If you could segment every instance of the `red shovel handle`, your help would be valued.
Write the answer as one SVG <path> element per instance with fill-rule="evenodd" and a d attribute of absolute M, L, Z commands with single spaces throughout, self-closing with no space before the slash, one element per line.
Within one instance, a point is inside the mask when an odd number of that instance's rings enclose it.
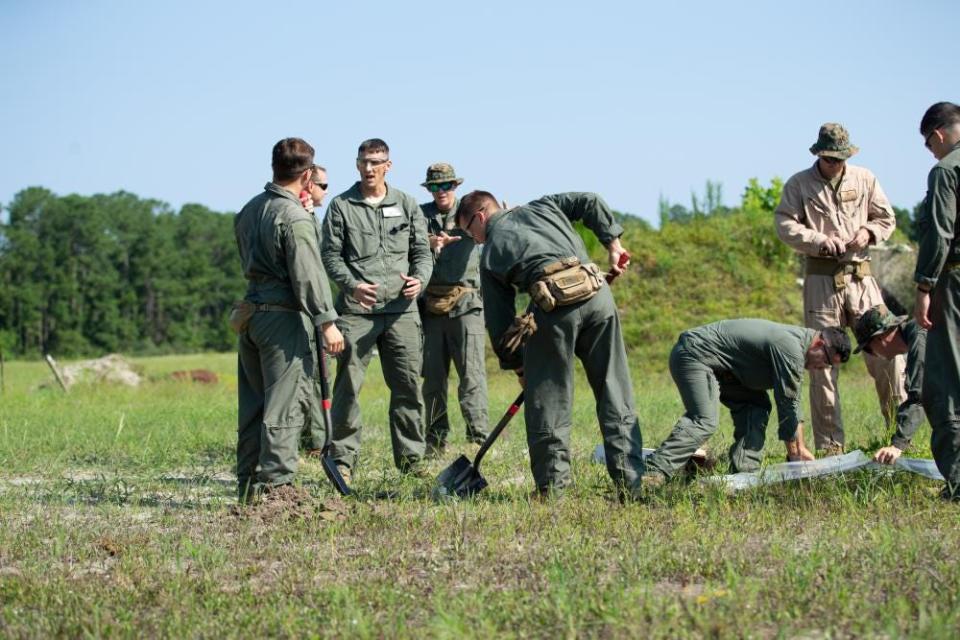
<path fill-rule="evenodd" d="M 623 251 L 619 257 L 617 266 L 622 269 L 624 269 L 629 261 L 631 257 L 627 251 Z M 606 280 L 609 285 L 612 281 L 618 276 L 612 270 L 606 274 Z"/>

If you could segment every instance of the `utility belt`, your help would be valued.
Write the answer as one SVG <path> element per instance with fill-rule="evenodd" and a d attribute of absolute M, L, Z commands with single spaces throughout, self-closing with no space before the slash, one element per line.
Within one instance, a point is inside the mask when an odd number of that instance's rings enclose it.
<path fill-rule="evenodd" d="M 540 279 L 533 283 L 529 290 L 532 300 L 542 311 L 549 312 L 557 307 L 570 305 L 589 300 L 600 290 L 604 282 L 604 275 L 595 263 L 581 264 L 577 257 L 568 257 L 546 266 Z"/>
<path fill-rule="evenodd" d="M 426 287 L 424 298 L 426 311 L 434 315 L 446 315 L 450 313 L 463 297 L 472 292 L 476 291 L 476 288 L 462 285 L 442 285 L 437 284 Z"/>
<path fill-rule="evenodd" d="M 845 276 L 850 275 L 859 282 L 872 275 L 869 261 L 853 262 L 842 262 L 831 259 L 811 257 L 807 256 L 805 263 L 805 275 L 812 275 L 831 276 L 834 280 L 834 286 L 837 291 L 843 290 L 846 286 Z"/>
<path fill-rule="evenodd" d="M 238 334 L 243 333 L 247 330 L 250 320 L 255 312 L 284 312 L 299 313 L 299 309 L 289 306 L 282 305 L 253 303 L 245 300 L 241 300 L 234 303 L 229 316 L 229 323 L 231 328 Z"/>

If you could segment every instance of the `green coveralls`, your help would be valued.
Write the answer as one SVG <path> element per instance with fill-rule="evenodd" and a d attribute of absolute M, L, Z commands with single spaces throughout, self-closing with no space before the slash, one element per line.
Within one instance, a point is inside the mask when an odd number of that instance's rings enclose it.
<path fill-rule="evenodd" d="M 597 403 L 596 409 L 605 448 L 608 472 L 620 492 L 638 488 L 643 469 L 641 434 L 634 407 L 632 384 L 617 310 L 609 287 L 604 286 L 590 300 L 546 312 L 535 308 L 537 329 L 524 347 L 511 355 L 500 349 L 500 340 L 515 316 L 515 291 L 527 291 L 541 277 L 546 266 L 573 255 L 585 263 L 590 261 L 582 240 L 571 223 L 580 219 L 606 246 L 623 232 L 605 201 L 593 193 L 569 193 L 548 196 L 511 210 L 494 214 L 488 221 L 480 265 L 485 317 L 490 338 L 503 369 L 523 369 L 526 380 L 525 397 L 525 421 L 533 476 L 538 490 L 561 490 L 570 483 L 570 439 L 574 385 L 574 355 L 581 360 Z"/>
<path fill-rule="evenodd" d="M 295 194 L 269 182 L 263 193 L 253 198 L 235 217 L 234 228 L 244 275 L 248 282 L 246 300 L 262 307 L 253 315 L 246 330 L 239 336 L 238 379 L 238 429 L 237 462 L 238 491 L 241 501 L 249 499 L 266 488 L 291 482 L 297 466 L 299 436 L 307 423 L 315 401 L 316 354 L 315 327 L 336 319 L 328 283 L 321 264 L 315 219 L 303 207 Z"/>
<path fill-rule="evenodd" d="M 896 417 L 896 429 L 891 441 L 891 445 L 896 447 L 902 451 L 908 448 L 915 433 L 924 420 L 924 411 L 921 401 L 927 332 L 916 324 L 916 320 L 909 320 L 899 327 L 903 338 L 908 347 L 906 363 L 906 384 L 907 398 L 898 407 Z"/>
<path fill-rule="evenodd" d="M 929 172 L 927 196 L 917 222 L 919 245 L 915 281 L 921 285 L 932 287 L 929 317 L 933 325 L 928 331 L 922 393 L 922 402 L 932 428 L 931 447 L 938 469 L 947 481 L 947 493 L 955 498 L 960 497 L 960 227 L 958 208 L 960 189 L 960 143 Z"/>
<path fill-rule="evenodd" d="M 388 186 L 385 198 L 376 207 L 365 202 L 358 183 L 331 201 L 322 228 L 322 259 L 328 274 L 340 288 L 335 307 L 341 315 L 338 325 L 345 339 L 345 348 L 340 358 L 334 383 L 331 413 L 334 426 L 331 454 L 338 464 L 353 468 L 360 453 L 362 425 L 358 400 L 367 367 L 376 347 L 379 353 L 385 381 L 391 393 L 389 415 L 394 462 L 404 472 L 422 460 L 425 447 L 421 418 L 423 406 L 419 385 L 422 362 L 422 331 L 416 301 L 403 297 L 401 290 L 405 283 L 400 274 L 418 278 L 424 288 L 432 272 L 432 260 L 422 212 L 413 197 Z M 361 282 L 378 284 L 377 301 L 371 310 L 364 308 L 350 295 Z"/>
<path fill-rule="evenodd" d="M 814 330 L 757 319 L 737 319 L 716 322 L 683 332 L 670 354 L 670 370 L 686 410 L 669 436 L 646 461 L 647 467 L 670 478 L 683 467 L 698 447 L 702 446 L 718 428 L 720 402 L 730 409 L 734 425 L 734 443 L 729 452 L 731 472 L 756 471 L 760 466 L 771 405 L 766 389 L 773 389 L 779 421 L 779 438 L 784 441 L 793 440 L 801 417 L 800 401 L 806 353 L 816 334 Z"/>
<path fill-rule="evenodd" d="M 425 406 L 426 441 L 428 445 L 443 450 L 450 428 L 447 407 L 448 378 L 451 359 L 459 375 L 458 396 L 461 412 L 465 422 L 467 441 L 482 442 L 488 434 L 487 393 L 484 354 L 484 327 L 479 277 L 479 250 L 476 244 L 457 227 L 455 217 L 457 202 L 446 215 L 439 211 L 434 201 L 421 205 L 426 221 L 428 234 L 438 235 L 442 232 L 460 237 L 459 241 L 446 245 L 439 253 L 435 253 L 430 285 L 459 285 L 475 289 L 462 297 L 447 315 L 435 315 L 421 307 L 424 339 L 423 366 L 423 398 Z"/>

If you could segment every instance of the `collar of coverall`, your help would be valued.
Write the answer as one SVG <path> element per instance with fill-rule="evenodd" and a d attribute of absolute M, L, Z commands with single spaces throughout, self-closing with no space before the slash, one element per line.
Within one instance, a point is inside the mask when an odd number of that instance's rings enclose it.
<path fill-rule="evenodd" d="M 365 197 L 362 193 L 359 180 L 342 196 L 352 202 L 358 204 L 365 204 Z M 379 203 L 378 207 L 383 207 L 398 204 L 399 200 L 397 196 L 397 191 L 392 189 L 386 182 L 386 193 L 383 200 Z"/>
<path fill-rule="evenodd" d="M 301 206 L 302 205 L 297 195 L 282 187 L 272 182 L 267 182 L 264 188 L 264 190 L 289 199 Z"/>

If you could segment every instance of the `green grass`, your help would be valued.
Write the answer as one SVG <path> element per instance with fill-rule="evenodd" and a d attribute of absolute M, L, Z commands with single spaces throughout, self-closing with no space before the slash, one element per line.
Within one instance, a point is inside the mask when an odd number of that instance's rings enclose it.
<path fill-rule="evenodd" d="M 341 501 L 334 497 L 315 464 L 301 468 L 301 482 L 324 502 L 314 518 L 278 521 L 232 514 L 236 396 L 234 354 L 138 359 L 148 377 L 191 366 L 210 368 L 221 374 L 221 384 L 210 387 L 154 379 L 138 389 L 86 386 L 69 393 L 34 388 L 49 376 L 43 363 L 7 362 L 6 392 L 0 406 L 0 637 L 223 637 L 705 637 L 955 637 L 960 626 L 958 509 L 935 498 L 939 485 L 910 474 L 861 473 L 764 488 L 731 496 L 695 486 L 671 486 L 650 503 L 621 507 L 611 500 L 604 469 L 588 461 L 599 436 L 586 383 L 578 385 L 573 442 L 574 487 L 561 502 L 533 504 L 525 496 L 532 489 L 520 416 L 483 465 L 491 487 L 473 501 L 436 504 L 422 497 L 424 486 L 400 477 L 391 466 L 384 385 L 375 361 L 362 397 L 366 440 L 354 483 L 362 499 Z M 870 382 L 859 364 L 841 375 L 849 446 L 877 447 L 887 439 Z M 647 374 L 638 366 L 633 375 L 646 445 L 656 446 L 681 412 L 677 394 L 664 374 Z M 490 373 L 491 418 L 498 417 L 518 390 L 511 374 Z M 462 422 L 455 410 L 452 449 L 437 471 L 463 447 Z M 722 451 L 731 443 L 728 416 L 710 446 Z M 767 462 L 780 462 L 784 453 L 771 428 Z M 371 494 L 388 487 L 402 497 L 376 502 Z M 915 455 L 929 456 L 925 426 Z"/>

